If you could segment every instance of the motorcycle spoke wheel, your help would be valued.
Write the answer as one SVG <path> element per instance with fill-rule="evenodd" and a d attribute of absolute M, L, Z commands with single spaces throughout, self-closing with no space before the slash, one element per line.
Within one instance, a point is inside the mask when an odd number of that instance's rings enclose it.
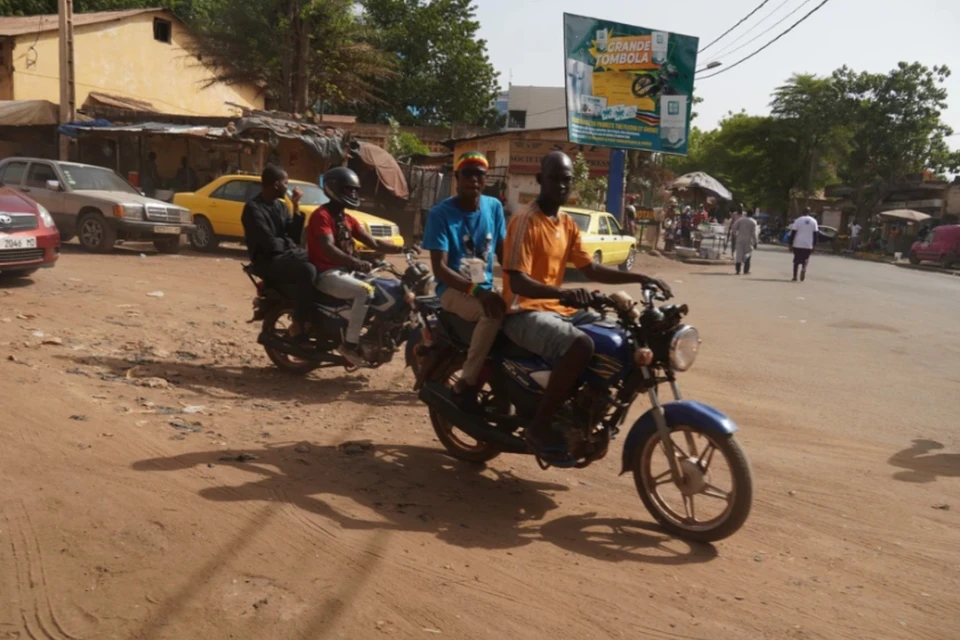
<path fill-rule="evenodd" d="M 732 437 L 710 434 L 687 427 L 678 427 L 671 431 L 670 440 L 680 475 L 679 480 L 675 478 L 667 454 L 667 448 L 657 432 L 652 434 L 638 453 L 633 472 L 637 489 L 648 508 L 661 524 L 682 536 L 710 543 L 727 536 L 739 529 L 749 512 L 752 490 L 749 466 L 739 446 Z"/>
<path fill-rule="evenodd" d="M 474 463 L 484 463 L 498 456 L 500 451 L 485 443 L 477 441 L 447 421 L 435 411 L 430 412 L 431 421 L 437 436 L 449 454 L 456 459 Z M 452 388 L 460 378 L 461 372 L 458 366 L 454 365 L 449 368 L 446 375 L 445 386 Z"/>
<path fill-rule="evenodd" d="M 272 362 L 279 368 L 285 371 L 300 374 L 305 374 L 313 371 L 318 368 L 318 364 L 265 346 L 265 351 Z M 263 330 L 283 339 L 288 339 L 290 335 L 289 331 L 293 322 L 292 313 L 288 310 L 280 310 L 267 317 L 264 322 Z"/>

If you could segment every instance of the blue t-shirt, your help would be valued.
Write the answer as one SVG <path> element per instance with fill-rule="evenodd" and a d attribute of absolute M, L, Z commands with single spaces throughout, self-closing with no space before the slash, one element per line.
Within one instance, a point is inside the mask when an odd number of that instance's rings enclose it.
<path fill-rule="evenodd" d="M 487 196 L 481 196 L 479 210 L 471 213 L 464 212 L 458 207 L 454 198 L 450 198 L 439 203 L 430 210 L 427 218 L 422 245 L 425 250 L 448 252 L 447 264 L 454 271 L 462 274 L 461 265 L 463 258 L 477 257 L 485 261 L 486 281 L 480 287 L 491 290 L 493 283 L 493 263 L 497 247 L 506 237 L 506 228 L 503 207 L 498 199 Z M 437 287 L 437 295 L 442 294 L 448 286 L 438 282 Z"/>

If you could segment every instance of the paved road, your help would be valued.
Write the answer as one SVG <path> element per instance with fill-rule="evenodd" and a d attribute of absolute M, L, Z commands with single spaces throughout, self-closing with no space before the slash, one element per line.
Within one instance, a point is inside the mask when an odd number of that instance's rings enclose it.
<path fill-rule="evenodd" d="M 957 424 L 955 395 L 960 378 L 960 277 L 900 269 L 893 266 L 824 255 L 813 256 L 806 283 L 791 283 L 792 256 L 783 248 L 763 247 L 755 255 L 751 276 L 734 276 L 732 268 L 699 267 L 675 286 L 679 298 L 691 304 L 691 321 L 703 326 L 706 359 L 717 353 L 728 359 L 729 373 L 744 392 L 760 394 L 771 388 L 784 388 L 783 402 L 796 401 L 798 411 L 839 411 L 859 421 L 874 420 L 877 435 L 893 445 L 915 436 L 920 422 L 926 429 L 935 427 L 960 450 L 960 432 L 946 427 Z"/>

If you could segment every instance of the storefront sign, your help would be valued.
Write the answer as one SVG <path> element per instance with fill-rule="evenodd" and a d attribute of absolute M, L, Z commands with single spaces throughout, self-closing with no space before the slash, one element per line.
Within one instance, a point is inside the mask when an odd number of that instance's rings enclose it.
<path fill-rule="evenodd" d="M 564 14 L 564 27 L 568 136 L 571 141 L 584 144 L 686 155 L 698 38 L 568 14 Z"/>
<path fill-rule="evenodd" d="M 534 175 L 539 172 L 542 158 L 551 151 L 562 151 L 575 160 L 578 154 L 583 154 L 590 167 L 590 175 L 594 177 L 607 175 L 610 167 L 610 149 L 602 146 L 588 145 L 557 141 L 539 140 L 511 140 L 510 145 L 510 160 L 509 171 L 513 174 L 521 174 Z"/>

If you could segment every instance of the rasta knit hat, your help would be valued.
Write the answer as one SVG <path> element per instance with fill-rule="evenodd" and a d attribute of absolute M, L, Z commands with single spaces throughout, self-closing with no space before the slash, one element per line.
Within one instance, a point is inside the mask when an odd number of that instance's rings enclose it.
<path fill-rule="evenodd" d="M 484 155 L 478 151 L 471 151 L 462 154 L 456 162 L 454 168 L 455 173 L 459 172 L 463 169 L 469 166 L 473 166 L 480 167 L 486 171 L 489 169 L 489 165 L 488 161 Z"/>

